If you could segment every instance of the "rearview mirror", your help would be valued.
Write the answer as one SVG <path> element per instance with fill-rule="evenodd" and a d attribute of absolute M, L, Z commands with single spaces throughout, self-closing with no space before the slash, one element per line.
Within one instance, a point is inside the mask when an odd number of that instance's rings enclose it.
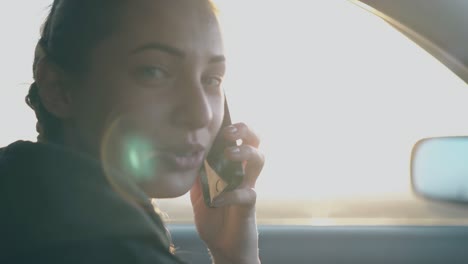
<path fill-rule="evenodd" d="M 468 203 L 468 137 L 443 137 L 439 138 L 432 138 L 419 141 L 413 148 L 411 164 L 411 177 L 413 190 L 418 194 L 428 198 L 448 201 Z"/>

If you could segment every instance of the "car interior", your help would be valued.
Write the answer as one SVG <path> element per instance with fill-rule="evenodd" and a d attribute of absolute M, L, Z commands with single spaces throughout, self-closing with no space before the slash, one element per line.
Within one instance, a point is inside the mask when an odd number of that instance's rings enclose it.
<path fill-rule="evenodd" d="M 278 1 L 216 0 L 225 34 L 230 73 L 225 87 L 233 119 L 252 123 L 263 139 L 261 147 L 266 155 L 266 164 L 258 183 L 257 215 L 259 228 L 260 260 L 264 263 L 274 264 L 295 263 L 393 263 L 468 263 L 468 166 L 463 153 L 468 152 L 468 125 L 466 121 L 468 94 L 468 0 L 372 0 Z M 12 111 L 18 120 L 0 132 L 0 145 L 5 145 L 19 138 L 35 140 L 34 115 L 26 106 L 13 107 L 10 102 L 23 100 L 30 78 L 30 67 L 36 32 L 29 28 L 38 28 L 51 1 L 41 0 L 13 22 L 29 21 L 11 41 L 1 44 L 0 54 L 5 60 L 0 65 L 0 69 L 16 68 L 21 74 L 5 77 L 0 88 L 0 119 L 10 123 Z M 163 214 L 171 234 L 177 255 L 189 263 L 210 263 L 210 257 L 194 226 L 188 195 L 179 198 L 153 201 Z M 9 57 L 20 57 L 18 65 L 8 65 Z M 18 52 L 12 52 L 18 43 L 22 43 Z M 0 19 L 0 28 L 8 22 Z M 17 91 L 11 93 L 11 86 L 18 87 Z M 32 54 L 19 54 L 30 49 Z M 17 12 L 23 12 L 18 3 Z"/>

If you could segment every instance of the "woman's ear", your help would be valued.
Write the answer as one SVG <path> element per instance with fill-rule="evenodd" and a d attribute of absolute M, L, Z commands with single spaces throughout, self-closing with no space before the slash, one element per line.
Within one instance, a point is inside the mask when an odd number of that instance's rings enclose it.
<path fill-rule="evenodd" d="M 35 76 L 36 76 L 36 83 L 38 88 L 39 96 L 43 105 L 48 112 L 60 119 L 68 119 L 71 115 L 71 95 L 66 81 L 67 79 L 66 73 L 59 67 L 57 65 L 46 58 L 44 58 L 38 63 Z"/>

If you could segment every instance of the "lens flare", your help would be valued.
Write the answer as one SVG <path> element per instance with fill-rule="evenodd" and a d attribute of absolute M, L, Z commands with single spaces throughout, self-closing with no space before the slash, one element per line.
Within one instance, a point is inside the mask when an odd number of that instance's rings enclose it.
<path fill-rule="evenodd" d="M 144 182 L 156 178 L 156 153 L 154 144 L 150 138 L 140 135 L 134 131 L 129 123 L 123 116 L 115 120 L 107 129 L 101 145 L 101 157 L 105 173 L 109 181 L 115 183 L 116 180 L 113 174 L 121 174 L 127 179 L 124 181 L 131 181 L 134 183 Z"/>
<path fill-rule="evenodd" d="M 148 198 L 140 191 L 139 184 L 156 178 L 156 159 L 154 142 L 149 138 L 136 133 L 136 130 L 130 121 L 130 117 L 119 116 L 112 121 L 106 128 L 101 144 L 101 158 L 104 174 L 107 180 L 112 187 L 122 198 L 131 202 L 135 202 L 140 203 Z"/>
<path fill-rule="evenodd" d="M 132 170 L 138 170 L 140 167 L 140 157 L 138 156 L 138 152 L 135 150 L 130 150 L 129 155 L 129 159 Z"/>
<path fill-rule="evenodd" d="M 156 160 L 155 151 L 153 146 L 149 140 L 143 137 L 139 136 L 126 136 L 121 142 L 123 145 L 122 157 L 122 161 L 123 169 L 127 172 L 137 181 L 143 181 L 148 180 L 155 177 L 156 164 Z"/>

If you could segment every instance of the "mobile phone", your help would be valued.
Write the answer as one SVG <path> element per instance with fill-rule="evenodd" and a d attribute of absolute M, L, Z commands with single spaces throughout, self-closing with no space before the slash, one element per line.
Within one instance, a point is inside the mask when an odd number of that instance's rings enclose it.
<path fill-rule="evenodd" d="M 224 156 L 224 150 L 229 147 L 238 145 L 235 141 L 231 141 L 225 140 L 222 132 L 224 128 L 232 124 L 227 102 L 225 98 L 224 112 L 224 116 L 221 128 L 217 135 L 201 169 L 200 174 L 205 204 L 209 207 L 212 207 L 213 200 L 221 194 L 236 189 L 241 184 L 245 174 L 242 162 L 236 162 L 227 160 Z"/>

